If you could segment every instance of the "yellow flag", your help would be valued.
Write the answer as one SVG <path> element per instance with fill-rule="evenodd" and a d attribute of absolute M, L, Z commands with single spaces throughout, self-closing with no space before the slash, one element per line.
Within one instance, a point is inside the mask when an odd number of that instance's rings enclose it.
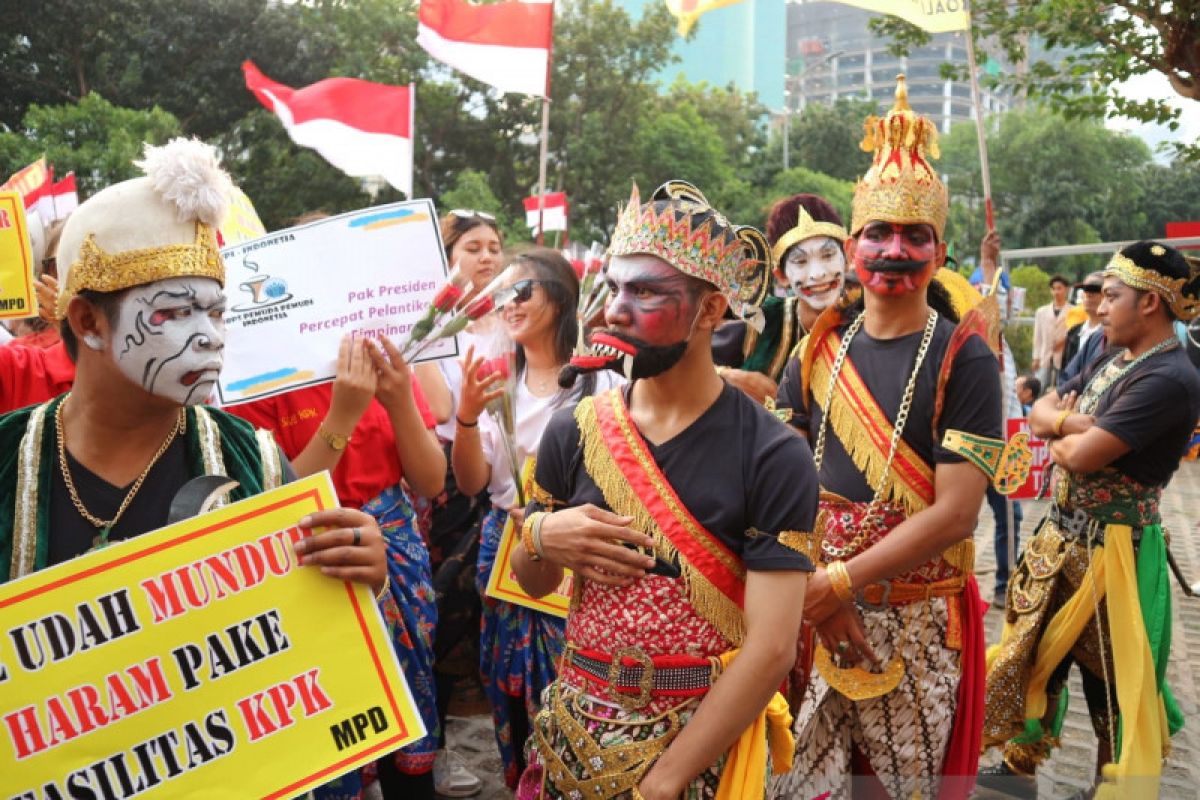
<path fill-rule="evenodd" d="M 690 31 L 699 17 L 706 12 L 742 1 L 740 0 L 665 0 L 668 11 L 678 19 L 677 29 L 680 36 L 686 36 Z"/>
<path fill-rule="evenodd" d="M 838 0 L 839 2 L 872 11 L 899 17 L 931 33 L 936 33 L 965 30 L 970 26 L 966 0 Z"/>

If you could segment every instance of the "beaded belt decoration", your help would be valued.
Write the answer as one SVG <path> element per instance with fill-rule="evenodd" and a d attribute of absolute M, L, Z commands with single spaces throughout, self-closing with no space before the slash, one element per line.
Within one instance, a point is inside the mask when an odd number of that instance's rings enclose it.
<path fill-rule="evenodd" d="M 650 656 L 638 647 L 622 648 L 610 654 L 594 650 L 581 650 L 568 646 L 567 665 L 589 681 L 607 688 L 612 699 L 625 708 L 634 709 L 644 707 L 654 697 L 693 697 L 705 694 L 719 673 L 720 667 L 718 659 L 674 654 L 670 655 Z"/>

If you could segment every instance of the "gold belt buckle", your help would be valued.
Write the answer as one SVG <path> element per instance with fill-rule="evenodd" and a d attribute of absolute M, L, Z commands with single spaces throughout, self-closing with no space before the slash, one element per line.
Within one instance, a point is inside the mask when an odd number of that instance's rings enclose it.
<path fill-rule="evenodd" d="M 624 647 L 613 652 L 608 671 L 608 679 L 611 696 L 624 710 L 635 710 L 646 706 L 651 699 L 655 669 L 652 658 L 639 647 Z M 638 694 L 632 696 L 625 694 L 618 688 L 621 669 L 626 656 L 642 667 Z"/>
<path fill-rule="evenodd" d="M 882 585 L 882 594 L 879 603 L 873 603 L 867 600 L 865 591 L 866 587 L 858 593 L 856 599 L 859 606 L 865 609 L 875 611 L 886 611 L 889 607 L 889 602 L 892 589 L 892 585 L 891 581 L 884 581 L 879 584 L 872 585 Z"/>

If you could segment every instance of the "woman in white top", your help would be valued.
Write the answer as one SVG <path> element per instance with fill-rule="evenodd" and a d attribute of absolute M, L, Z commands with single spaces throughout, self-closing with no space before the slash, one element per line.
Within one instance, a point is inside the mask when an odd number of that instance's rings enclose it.
<path fill-rule="evenodd" d="M 579 281 L 570 264 L 556 251 L 536 247 L 516 257 L 511 286 L 517 296 L 502 310 L 502 318 L 516 349 L 515 445 L 518 465 L 535 456 L 541 436 L 553 412 L 577 401 L 581 396 L 614 387 L 621 380 L 612 373 L 592 374 L 579 381 L 574 390 L 560 390 L 556 376 L 569 359 L 576 340 Z M 524 766 L 523 747 L 543 689 L 553 681 L 557 661 L 562 652 L 564 619 L 484 596 L 483 622 L 480 645 L 482 678 L 491 704 L 498 745 L 504 762 L 506 784 L 513 789 Z M 476 581 L 481 595 L 494 565 L 499 541 L 510 512 L 517 492 L 497 422 L 483 410 L 500 392 L 497 375 L 479 376 L 484 358 L 469 350 L 463 366 L 464 381 L 456 419 L 457 429 L 451 459 L 454 475 L 464 494 L 488 487 L 493 507 L 483 522 Z"/>
<path fill-rule="evenodd" d="M 477 498 L 459 491 L 448 469 L 444 492 L 431 502 L 431 513 L 425 522 L 438 615 L 433 644 L 440 733 L 439 748 L 433 769 L 436 792 L 450 798 L 476 795 L 483 785 L 456 753 L 445 749 L 446 716 L 455 684 L 465 677 L 475 680 L 474 665 L 478 663 L 478 636 L 481 608 L 473 580 L 481 518 L 490 507 L 485 497 Z M 502 264 L 502 237 L 494 216 L 484 211 L 455 209 L 442 216 L 440 227 L 448 263 L 456 266 L 467 281 L 467 301 L 489 284 L 500 271 Z M 461 389 L 462 369 L 456 358 L 418 364 L 412 369 L 438 424 L 435 430 L 449 460 L 449 449 L 455 433 L 454 415 Z M 460 347 L 481 347 L 501 325 L 493 314 L 472 324 L 458 336 Z"/>

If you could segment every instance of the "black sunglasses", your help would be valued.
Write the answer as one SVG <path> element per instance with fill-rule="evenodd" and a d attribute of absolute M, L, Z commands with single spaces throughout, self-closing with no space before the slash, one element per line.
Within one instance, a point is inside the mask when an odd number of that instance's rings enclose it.
<path fill-rule="evenodd" d="M 510 302 L 517 303 L 525 303 L 531 299 L 535 285 L 544 283 L 543 281 L 535 279 L 524 279 L 514 283 L 510 288 L 513 294 Z"/>
<path fill-rule="evenodd" d="M 494 215 L 484 212 L 471 209 L 452 209 L 449 213 L 460 219 L 468 220 L 476 217 L 488 222 L 495 222 L 496 218 Z"/>

